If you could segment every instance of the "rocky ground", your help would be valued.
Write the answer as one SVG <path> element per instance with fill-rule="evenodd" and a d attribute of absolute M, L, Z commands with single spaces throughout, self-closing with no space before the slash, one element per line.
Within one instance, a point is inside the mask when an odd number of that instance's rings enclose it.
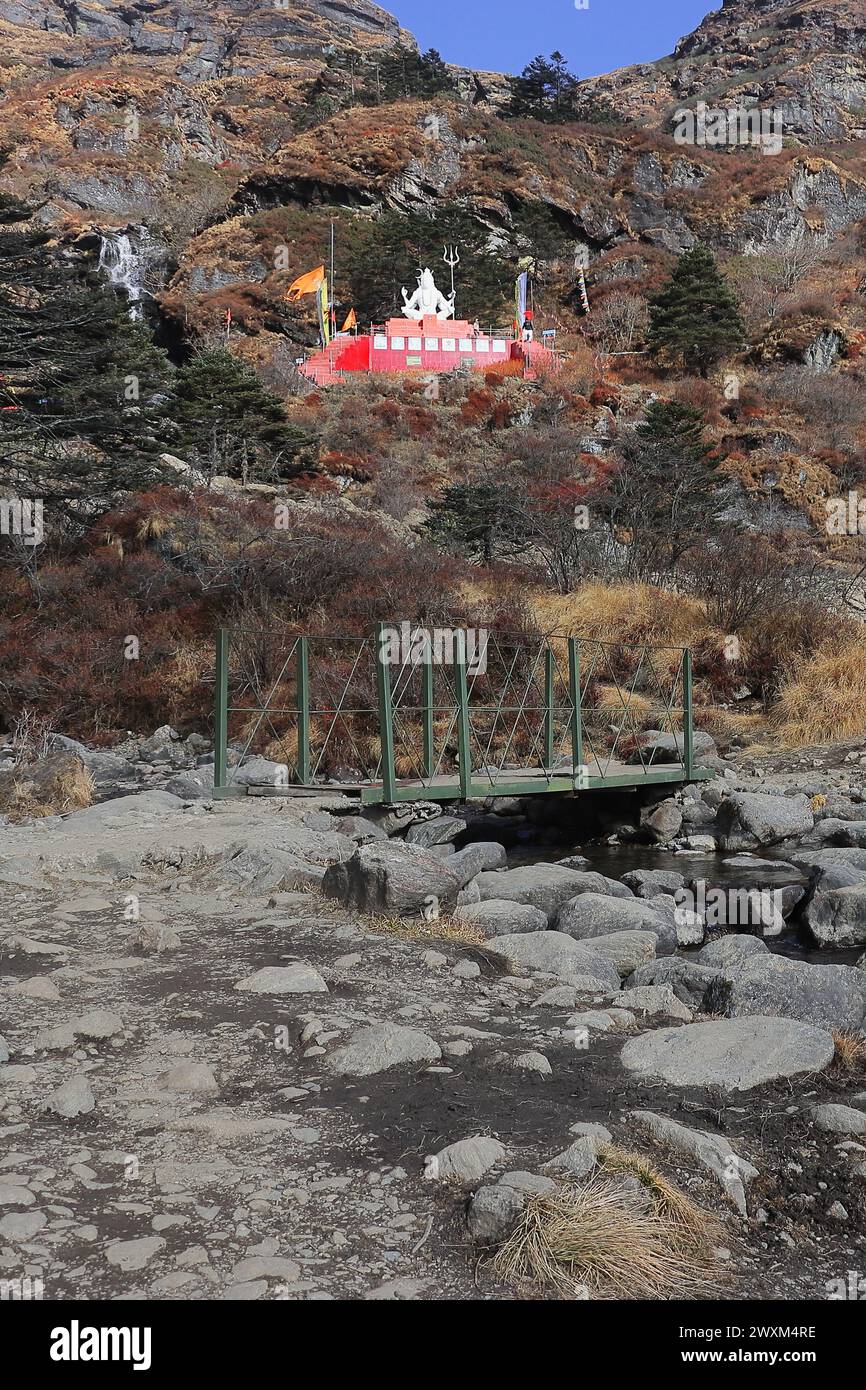
<path fill-rule="evenodd" d="M 718 1220 L 712 1293 L 725 1298 L 820 1300 L 864 1260 L 866 1204 L 866 1073 L 856 1059 L 846 1072 L 835 1043 L 863 1036 L 866 972 L 850 962 L 866 944 L 866 805 L 856 784 L 862 749 L 799 757 L 823 790 L 802 786 L 803 768 L 720 765 L 717 782 L 653 804 L 612 835 L 677 854 L 681 872 L 640 870 L 615 879 L 592 869 L 593 845 L 583 857 L 512 868 L 490 825 L 512 840 L 520 806 L 487 807 L 474 833 L 463 812 L 424 807 L 362 821 L 353 802 L 337 797 L 219 801 L 176 796 L 153 784 L 192 772 L 179 755 L 128 779 L 140 789 L 67 816 L 0 826 L 0 1279 L 42 1278 L 46 1298 L 311 1299 L 505 1299 L 540 1295 L 496 1278 L 489 1257 L 535 1193 L 586 1181 L 613 1145 L 641 1153 Z M 710 839 L 720 859 L 744 855 L 754 883 L 763 863 L 790 868 L 784 920 L 713 927 L 678 905 L 700 847 L 686 843 L 697 836 Z M 825 945 L 820 966 L 796 953 L 797 932 Z"/>

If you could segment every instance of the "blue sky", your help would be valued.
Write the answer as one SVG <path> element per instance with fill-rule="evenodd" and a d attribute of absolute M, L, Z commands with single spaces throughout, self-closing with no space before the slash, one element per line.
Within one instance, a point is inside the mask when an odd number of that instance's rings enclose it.
<path fill-rule="evenodd" d="M 490 70 L 518 72 L 534 55 L 559 49 L 568 59 L 571 70 L 583 78 L 637 62 L 650 61 L 670 54 L 678 38 L 693 30 L 708 11 L 719 7 L 719 0 L 598 0 L 588 0 L 588 9 L 577 10 L 574 0 L 378 0 L 414 34 L 423 48 L 436 47 L 447 61 Z"/>

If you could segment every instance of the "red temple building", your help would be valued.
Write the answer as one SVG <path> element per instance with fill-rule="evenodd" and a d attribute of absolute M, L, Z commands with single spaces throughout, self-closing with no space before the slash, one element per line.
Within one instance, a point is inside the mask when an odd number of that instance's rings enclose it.
<path fill-rule="evenodd" d="M 524 375 L 533 377 L 541 370 L 554 370 L 557 359 L 552 348 L 543 343 L 522 340 L 511 334 L 486 333 L 464 320 L 453 320 L 453 300 L 445 297 L 436 289 L 431 272 L 425 270 L 419 278 L 419 287 L 410 299 L 404 294 L 406 317 L 391 318 L 383 325 L 373 325 L 367 333 L 341 333 L 335 336 L 326 348 L 310 355 L 300 366 L 301 372 L 321 386 L 336 384 L 347 373 L 359 372 L 432 374 L 449 372 L 461 366 L 483 371 L 497 364 L 515 362 L 520 363 Z"/>

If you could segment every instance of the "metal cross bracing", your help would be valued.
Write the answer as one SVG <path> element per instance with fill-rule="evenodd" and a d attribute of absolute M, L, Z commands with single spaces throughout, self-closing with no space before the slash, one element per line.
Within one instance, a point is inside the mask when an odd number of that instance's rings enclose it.
<path fill-rule="evenodd" d="M 713 773 L 694 764 L 691 653 L 683 648 L 607 643 L 574 635 L 531 636 L 466 630 L 427 632 L 404 623 L 381 626 L 367 637 L 221 629 L 217 638 L 215 717 L 215 795 L 288 795 L 327 789 L 356 794 L 363 804 L 423 799 L 451 800 L 632 787 L 710 778 Z M 284 768 L 276 785 L 263 785 L 250 759 L 260 755 Z"/>

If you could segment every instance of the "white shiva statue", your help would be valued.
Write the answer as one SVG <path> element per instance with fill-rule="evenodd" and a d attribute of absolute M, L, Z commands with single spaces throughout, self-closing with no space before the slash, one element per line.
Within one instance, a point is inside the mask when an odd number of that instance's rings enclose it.
<path fill-rule="evenodd" d="M 419 320 L 426 316 L 434 315 L 439 319 L 448 319 L 454 316 L 454 294 L 447 297 L 436 287 L 432 271 L 428 268 L 424 268 L 418 278 L 418 285 L 412 296 L 408 297 L 405 287 L 401 290 L 404 303 L 403 314 L 408 319 Z"/>

